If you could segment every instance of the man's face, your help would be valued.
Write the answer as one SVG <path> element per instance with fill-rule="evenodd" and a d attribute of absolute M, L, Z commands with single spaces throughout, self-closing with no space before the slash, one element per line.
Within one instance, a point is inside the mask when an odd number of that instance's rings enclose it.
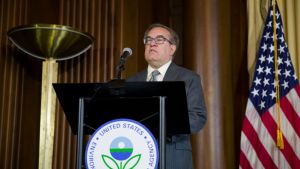
<path fill-rule="evenodd" d="M 156 44 L 154 39 L 149 43 L 151 44 L 145 44 L 145 59 L 152 67 L 157 69 L 166 63 L 170 60 L 171 60 L 173 55 L 176 50 L 176 46 L 170 43 L 171 34 L 165 29 L 160 27 L 156 27 L 156 28 L 151 29 L 148 33 L 147 37 L 151 39 L 159 38 L 164 38 L 167 40 L 164 40 L 162 44 Z"/>

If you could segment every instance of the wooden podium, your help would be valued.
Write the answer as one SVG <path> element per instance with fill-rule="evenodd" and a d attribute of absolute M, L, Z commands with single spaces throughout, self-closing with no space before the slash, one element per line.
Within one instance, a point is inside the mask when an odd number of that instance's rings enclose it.
<path fill-rule="evenodd" d="M 184 82 L 127 82 L 120 80 L 114 80 L 107 83 L 84 83 L 76 84 L 72 83 L 58 84 L 52 84 L 55 90 L 61 105 L 74 134 L 77 134 L 77 169 L 82 169 L 82 143 L 83 135 L 90 135 L 101 125 L 111 120 L 119 118 L 126 118 L 135 120 L 140 122 L 148 128 L 159 141 L 159 151 L 160 155 L 159 168 L 164 169 L 165 167 L 165 153 L 166 135 L 183 134 L 190 134 L 190 130 L 185 89 Z"/>

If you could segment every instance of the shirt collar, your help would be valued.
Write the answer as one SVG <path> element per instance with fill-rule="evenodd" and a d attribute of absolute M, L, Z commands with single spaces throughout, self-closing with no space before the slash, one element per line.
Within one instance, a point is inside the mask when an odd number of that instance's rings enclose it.
<path fill-rule="evenodd" d="M 147 80 L 148 82 L 151 76 L 152 71 L 157 70 L 161 73 L 160 74 L 159 76 L 158 74 L 157 81 L 162 81 L 166 73 L 166 72 L 172 61 L 170 59 L 170 61 L 163 65 L 158 69 L 156 69 L 152 68 L 149 64 L 147 70 Z"/>

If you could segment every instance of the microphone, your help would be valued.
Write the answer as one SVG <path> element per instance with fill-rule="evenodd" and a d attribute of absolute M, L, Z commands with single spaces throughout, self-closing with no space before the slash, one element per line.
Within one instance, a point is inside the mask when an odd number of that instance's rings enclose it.
<path fill-rule="evenodd" d="M 132 49 L 130 48 L 125 48 L 124 47 L 123 52 L 121 56 L 121 59 L 125 59 L 130 56 L 132 55 Z"/>
<path fill-rule="evenodd" d="M 121 78 L 121 73 L 124 69 L 125 71 L 125 62 L 126 58 L 132 55 L 132 49 L 130 48 L 124 48 L 123 51 L 122 55 L 121 55 L 119 63 L 117 67 L 116 77 L 115 80 L 120 80 Z"/>

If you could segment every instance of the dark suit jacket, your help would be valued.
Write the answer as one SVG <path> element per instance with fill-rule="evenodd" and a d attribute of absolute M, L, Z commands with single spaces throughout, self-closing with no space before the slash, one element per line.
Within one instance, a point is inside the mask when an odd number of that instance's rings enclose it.
<path fill-rule="evenodd" d="M 189 114 L 189 118 L 191 133 L 197 133 L 204 125 L 206 121 L 206 110 L 202 87 L 199 75 L 189 70 L 179 66 L 173 63 L 171 63 L 164 77 L 163 81 L 185 81 L 185 86 L 187 97 L 187 101 Z M 190 139 L 190 135 L 175 135 L 167 138 L 166 152 L 166 165 L 167 169 L 193 169 L 191 148 Z M 147 69 L 146 69 L 127 79 L 127 81 L 146 81 L 147 77 Z"/>

